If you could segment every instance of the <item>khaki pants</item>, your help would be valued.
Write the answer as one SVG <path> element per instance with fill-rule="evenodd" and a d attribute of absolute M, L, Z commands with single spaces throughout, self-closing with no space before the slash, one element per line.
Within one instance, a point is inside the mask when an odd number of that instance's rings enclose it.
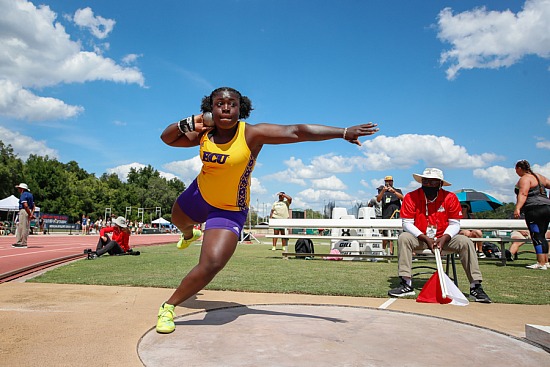
<path fill-rule="evenodd" d="M 19 212 L 19 221 L 17 227 L 16 239 L 16 243 L 22 245 L 27 245 L 27 239 L 29 235 L 30 229 L 30 224 L 29 217 L 25 209 L 20 209 Z"/>
<path fill-rule="evenodd" d="M 455 235 L 443 248 L 443 252 L 450 253 L 458 253 L 461 263 L 470 282 L 477 281 L 482 281 L 482 275 L 480 271 L 477 256 L 473 242 L 467 237 L 463 235 Z M 412 253 L 415 251 L 428 248 L 426 244 L 420 241 L 411 234 L 407 232 L 402 232 L 398 238 L 398 276 L 412 278 Z"/>

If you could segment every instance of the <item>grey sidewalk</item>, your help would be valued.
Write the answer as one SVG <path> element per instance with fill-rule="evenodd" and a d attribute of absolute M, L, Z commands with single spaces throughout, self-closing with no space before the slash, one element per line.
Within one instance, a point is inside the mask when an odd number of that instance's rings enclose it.
<path fill-rule="evenodd" d="M 314 296 L 289 294 L 278 294 L 202 291 L 194 298 L 177 307 L 178 327 L 173 335 L 157 335 L 151 331 L 155 324 L 158 306 L 171 295 L 171 289 L 93 286 L 46 284 L 11 282 L 0 285 L 0 365 L 8 366 L 143 366 L 138 349 L 142 338 L 155 341 L 160 336 L 159 342 L 175 341 L 182 347 L 169 350 L 176 362 L 182 354 L 188 342 L 200 342 L 200 328 L 188 328 L 187 317 L 204 319 L 202 311 L 222 308 L 239 310 L 253 309 L 257 304 L 272 307 L 279 305 L 321 305 L 348 306 L 377 309 L 383 307 L 394 311 L 433 316 L 490 329 L 519 338 L 525 337 L 525 324 L 546 325 L 550 324 L 550 305 L 532 306 L 528 305 L 474 304 L 464 307 L 445 305 L 416 303 L 413 299 L 388 301 L 388 299 Z M 242 333 L 243 337 L 249 334 L 241 325 L 246 317 L 238 317 L 220 325 L 204 325 L 212 336 L 230 332 L 228 338 Z M 387 323 L 399 325 L 402 314 L 394 312 L 382 312 Z M 453 342 L 453 334 L 442 328 L 442 335 L 432 335 L 433 338 L 448 338 L 449 351 Z M 354 325 L 363 333 L 377 333 L 375 325 Z M 219 354 L 238 353 L 238 350 L 223 350 L 220 345 Z M 323 354 L 331 351 L 318 350 L 318 362 L 323 361 Z M 323 333 L 319 331 L 320 344 L 312 347 L 323 347 Z M 541 358 L 548 358 L 550 366 L 550 354 L 544 352 Z M 483 346 L 491 341 L 478 340 Z M 319 307 L 319 317 L 323 317 L 323 309 Z M 159 344 L 159 353 L 167 352 Z M 328 314 L 335 312 L 335 307 L 329 308 Z M 337 312 L 345 312 L 346 308 L 337 308 Z M 259 319 L 257 327 L 265 327 Z M 280 340 L 285 335 L 273 335 Z M 291 352 L 284 350 L 277 350 L 282 354 Z M 388 322 L 387 316 L 396 316 Z"/>

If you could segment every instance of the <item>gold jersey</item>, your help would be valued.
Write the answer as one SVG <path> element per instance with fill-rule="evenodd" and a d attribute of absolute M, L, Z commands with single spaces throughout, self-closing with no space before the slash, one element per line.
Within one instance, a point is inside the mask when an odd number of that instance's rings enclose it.
<path fill-rule="evenodd" d="M 245 121 L 239 121 L 237 132 L 230 142 L 223 144 L 214 144 L 208 137 L 208 133 L 202 136 L 200 144 L 200 155 L 203 165 L 197 179 L 198 186 L 201 194 L 207 203 L 217 208 L 232 211 L 242 211 L 249 207 L 251 174 L 255 164 L 255 160 L 245 140 Z"/>

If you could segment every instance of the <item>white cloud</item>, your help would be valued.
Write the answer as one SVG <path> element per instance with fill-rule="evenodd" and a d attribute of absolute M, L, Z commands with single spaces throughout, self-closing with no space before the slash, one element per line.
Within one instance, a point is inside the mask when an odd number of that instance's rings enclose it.
<path fill-rule="evenodd" d="M 61 100 L 49 97 L 41 97 L 34 94 L 28 90 L 24 89 L 19 85 L 8 80 L 0 80 L 0 114 L 22 120 L 36 121 L 51 120 L 62 118 L 68 118 L 76 116 L 84 110 L 82 106 L 74 106 L 68 105 Z"/>
<path fill-rule="evenodd" d="M 536 143 L 536 147 L 538 148 L 545 149 L 549 149 L 550 151 L 550 141 L 540 141 Z"/>
<path fill-rule="evenodd" d="M 309 188 L 299 192 L 296 196 L 297 202 L 293 200 L 293 204 L 298 205 L 299 202 L 308 203 L 308 207 L 313 202 L 319 203 L 332 201 L 341 202 L 348 202 L 348 204 L 356 199 L 350 195 L 343 191 L 327 190 L 316 190 Z"/>
<path fill-rule="evenodd" d="M 32 154 L 43 156 L 47 156 L 50 158 L 58 159 L 59 156 L 56 150 L 48 147 L 44 141 L 37 141 L 29 137 L 0 126 L 0 140 L 6 145 L 11 145 L 14 153 L 21 159 L 25 160 Z"/>
<path fill-rule="evenodd" d="M 500 187 L 507 187 L 511 190 L 513 190 L 513 186 L 518 178 L 514 168 L 508 168 L 500 166 L 494 166 L 483 169 L 475 169 L 473 172 L 474 177 L 483 179 L 488 182 L 491 186 Z"/>
<path fill-rule="evenodd" d="M 116 174 L 122 182 L 126 182 L 129 173 L 131 168 L 134 168 L 136 171 L 147 167 L 147 165 L 137 162 L 133 162 L 133 163 L 122 165 L 112 168 L 107 169 L 106 172 L 109 174 Z M 166 180 L 170 180 L 179 177 L 173 174 L 161 171 L 158 171 L 160 176 L 166 179 Z"/>
<path fill-rule="evenodd" d="M 406 134 L 395 137 L 379 136 L 363 143 L 361 150 L 364 156 L 342 156 L 331 154 L 315 157 L 307 164 L 300 159 L 293 157 L 283 162 L 287 169 L 276 173 L 264 176 L 264 180 L 272 182 L 276 181 L 303 186 L 309 188 L 296 195 L 295 206 L 302 202 L 310 206 L 314 203 L 321 203 L 325 200 L 333 200 L 350 204 L 354 199 L 349 195 L 345 194 L 344 190 L 353 185 L 350 181 L 349 185 L 341 174 L 360 171 L 385 171 L 389 169 L 407 169 L 422 163 L 422 166 L 434 166 L 443 168 L 467 168 L 471 169 L 484 167 L 503 158 L 493 153 L 485 153 L 477 155 L 469 154 L 465 147 L 456 144 L 453 139 L 443 136 Z M 383 183 L 383 176 L 371 178 L 368 182 L 364 180 L 360 182 L 361 186 L 371 189 L 373 194 L 378 186 Z M 407 192 L 417 188 L 419 184 L 414 181 L 400 183 L 396 186 Z"/>
<path fill-rule="evenodd" d="M 138 58 L 142 56 L 142 55 L 133 54 L 129 54 L 122 58 L 122 63 L 128 65 L 128 64 L 132 64 L 136 62 Z"/>
<path fill-rule="evenodd" d="M 262 184 L 260 180 L 254 177 L 252 177 L 251 180 L 251 185 L 250 189 L 251 195 L 260 195 L 264 194 L 268 192 L 267 190 Z"/>
<path fill-rule="evenodd" d="M 327 173 L 348 173 L 353 171 L 354 167 L 353 162 L 354 160 L 349 157 L 338 156 L 333 154 L 329 154 L 321 156 L 313 158 L 310 166 L 313 171 Z"/>
<path fill-rule="evenodd" d="M 310 164 L 306 164 L 300 159 L 293 157 L 283 162 L 287 169 L 275 173 L 264 177 L 266 179 L 289 183 L 304 186 L 308 184 L 306 180 L 316 180 L 325 179 L 338 173 L 349 173 L 353 171 L 355 159 L 348 157 L 339 156 L 332 154 L 328 154 L 313 158 Z"/>
<path fill-rule="evenodd" d="M 131 168 L 138 170 L 146 167 L 146 165 L 139 163 L 135 162 L 130 164 L 122 165 L 113 168 L 109 168 L 105 171 L 109 174 L 116 174 L 122 182 L 126 182 L 128 174 Z"/>
<path fill-rule="evenodd" d="M 170 162 L 163 165 L 163 168 L 171 172 L 174 172 L 187 186 L 193 181 L 200 171 L 202 166 L 202 161 L 198 155 L 188 160 Z"/>
<path fill-rule="evenodd" d="M 318 179 L 314 179 L 310 182 L 312 183 L 311 187 L 314 189 L 318 189 L 339 190 L 346 190 L 347 188 L 346 184 L 341 180 L 335 176 L 333 174 L 332 176 L 325 178 Z"/>
<path fill-rule="evenodd" d="M 82 107 L 69 105 L 57 99 L 37 96 L 37 91 L 32 89 L 58 85 L 62 83 L 81 83 L 89 81 L 102 80 L 124 83 L 133 83 L 144 86 L 143 74 L 136 67 L 124 67 L 105 57 L 98 51 L 93 52 L 84 50 L 79 42 L 73 41 L 61 23 L 57 21 L 57 14 L 45 5 L 36 6 L 30 2 L 23 0 L 12 1 L 0 1 L 0 23 L 2 27 L 0 34 L 0 80 L 6 88 L 2 88 L 2 101 L 16 101 L 20 107 L 29 110 L 14 113 L 13 107 L 5 103 L 0 103 L 0 114 L 29 120 L 42 119 L 52 119 L 72 117 L 82 111 Z M 104 26 L 99 26 L 100 33 L 106 35 L 110 32 L 108 23 Z"/>
<path fill-rule="evenodd" d="M 106 38 L 113 28 L 116 22 L 111 19 L 106 19 L 100 16 L 95 16 L 91 8 L 87 7 L 83 9 L 78 9 L 75 13 L 73 19 L 76 24 L 84 28 L 89 29 L 92 34 L 96 37 L 100 39 Z"/>
<path fill-rule="evenodd" d="M 360 180 L 360 185 L 366 188 L 373 189 L 371 188 L 376 187 L 374 182 L 372 181 L 374 180 L 370 180 L 371 183 L 368 182 L 363 179 Z"/>
<path fill-rule="evenodd" d="M 515 14 L 509 10 L 501 11 L 491 11 L 483 7 L 477 8 L 454 15 L 451 8 L 445 8 L 438 14 L 438 37 L 441 41 L 451 43 L 452 49 L 442 52 L 440 60 L 442 64 L 451 64 L 447 70 L 447 79 L 451 80 L 455 78 L 461 69 L 487 68 L 492 69 L 511 66 L 527 55 L 536 55 L 542 58 L 550 58 L 550 0 L 527 0 L 522 10 Z"/>
<path fill-rule="evenodd" d="M 482 169 L 475 169 L 473 172 L 474 177 L 485 180 L 494 189 L 489 193 L 504 202 L 515 202 L 516 198 L 514 192 L 514 188 L 519 178 L 515 171 L 515 167 L 504 167 L 496 165 L 498 166 L 493 166 Z M 550 177 L 550 162 L 542 165 L 530 163 L 533 172 L 542 174 L 547 177 Z"/>
<path fill-rule="evenodd" d="M 392 168 L 407 168 L 416 165 L 422 160 L 426 166 L 461 168 L 474 168 L 483 167 L 494 161 L 503 158 L 493 153 L 484 153 L 480 155 L 472 155 L 468 153 L 465 147 L 455 144 L 454 140 L 443 136 L 408 134 L 398 136 L 392 137 L 381 135 L 364 143 L 360 149 L 364 151 L 366 157 L 359 162 L 354 162 L 357 167 L 367 170 L 384 170 Z"/>

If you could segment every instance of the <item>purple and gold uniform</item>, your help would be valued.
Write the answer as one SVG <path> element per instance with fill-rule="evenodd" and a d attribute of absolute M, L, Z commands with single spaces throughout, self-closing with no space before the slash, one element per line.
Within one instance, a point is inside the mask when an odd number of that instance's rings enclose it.
<path fill-rule="evenodd" d="M 246 143 L 245 136 L 245 122 L 240 120 L 236 134 L 230 142 L 223 144 L 215 144 L 209 140 L 206 133 L 201 139 L 200 146 L 200 156 L 204 166 L 198 176 L 186 190 L 178 197 L 177 202 L 180 208 L 196 223 L 205 223 L 205 229 L 221 228 L 230 230 L 239 236 L 247 218 L 250 193 L 251 174 L 255 164 L 255 159 Z M 184 205 L 187 203 L 193 203 L 193 205 Z"/>
<path fill-rule="evenodd" d="M 233 211 L 240 211 L 248 208 L 250 197 L 250 188 L 251 174 L 255 164 L 255 160 L 245 140 L 245 121 L 239 121 L 238 129 L 234 137 L 230 142 L 223 144 L 216 144 L 210 141 L 207 134 L 202 135 L 200 146 L 200 155 L 203 165 L 200 173 L 197 178 L 198 186 L 203 197 L 207 203 L 217 208 Z"/>

